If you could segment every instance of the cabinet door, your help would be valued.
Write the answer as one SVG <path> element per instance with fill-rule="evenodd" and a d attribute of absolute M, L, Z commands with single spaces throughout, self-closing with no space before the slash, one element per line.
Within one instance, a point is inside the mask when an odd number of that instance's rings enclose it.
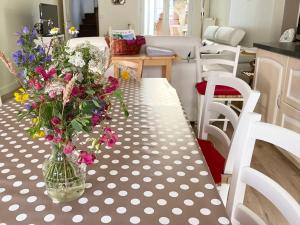
<path fill-rule="evenodd" d="M 257 54 L 256 68 L 254 80 L 254 89 L 255 89 L 261 92 L 261 95 L 255 111 L 261 114 L 263 121 L 274 124 L 276 123 L 276 119 L 278 112 L 278 99 L 280 95 L 282 86 L 283 79 L 285 72 L 288 58 L 284 56 L 267 51 L 259 50 Z"/>
<path fill-rule="evenodd" d="M 289 58 L 287 69 L 285 77 L 282 99 L 284 102 L 290 105 L 298 110 L 300 110 L 300 59 L 293 58 Z"/>
<path fill-rule="evenodd" d="M 294 131 L 300 133 L 300 111 L 299 111 L 287 104 L 283 102 L 281 102 L 279 111 L 277 119 L 277 125 L 281 126 Z M 300 168 L 300 158 L 286 152 L 287 151 L 282 150 L 282 153 L 288 158 L 299 168 Z"/>

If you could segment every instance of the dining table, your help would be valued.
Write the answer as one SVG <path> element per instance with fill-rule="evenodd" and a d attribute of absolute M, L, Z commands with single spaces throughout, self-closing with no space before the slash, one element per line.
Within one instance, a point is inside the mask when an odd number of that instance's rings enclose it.
<path fill-rule="evenodd" d="M 111 119 L 105 125 L 111 127 L 118 135 L 118 140 L 113 148 L 105 147 L 100 150 L 94 164 L 86 168 L 86 186 L 84 194 L 78 199 L 67 203 L 59 203 L 48 198 L 42 174 L 42 163 L 51 155 L 51 144 L 43 138 L 32 140 L 26 132 L 31 124 L 30 119 L 19 121 L 17 117 L 18 111 L 24 110 L 24 106 L 11 100 L 4 102 L 0 109 L 0 225 L 43 225 L 47 224 L 64 225 L 82 224 L 87 225 L 107 224 L 114 225 L 130 225 L 134 224 L 145 225 L 223 225 L 231 224 L 205 160 L 198 145 L 193 129 L 186 117 L 175 90 L 165 78 L 146 78 L 139 80 L 119 81 L 129 113 L 129 117 L 124 116 L 122 108 L 117 99 L 112 99 Z M 89 138 L 99 136 L 101 127 L 96 127 L 91 134 L 81 133 L 77 139 L 77 150 L 86 150 L 91 148 Z"/>

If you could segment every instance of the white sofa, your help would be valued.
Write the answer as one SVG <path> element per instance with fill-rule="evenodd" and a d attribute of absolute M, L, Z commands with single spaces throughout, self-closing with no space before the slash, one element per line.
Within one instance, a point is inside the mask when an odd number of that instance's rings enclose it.
<path fill-rule="evenodd" d="M 208 26 L 204 33 L 203 38 L 202 44 L 205 45 L 215 45 L 220 44 L 234 46 L 234 47 L 240 44 L 240 43 L 243 39 L 247 33 L 243 30 L 238 28 L 230 27 Z M 240 77 L 241 75 L 241 71 L 247 71 L 251 70 L 250 63 L 254 58 L 254 56 L 248 55 L 243 55 L 241 54 L 239 59 L 239 63 L 237 71 L 237 76 Z M 226 52 L 219 53 L 211 52 L 211 54 L 204 56 L 207 57 L 214 57 L 212 58 L 220 57 L 225 59 L 227 58 L 231 58 L 234 56 L 230 53 Z"/>

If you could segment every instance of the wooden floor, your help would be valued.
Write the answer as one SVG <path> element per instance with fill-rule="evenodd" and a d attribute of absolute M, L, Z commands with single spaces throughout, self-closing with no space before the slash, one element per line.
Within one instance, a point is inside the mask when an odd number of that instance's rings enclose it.
<path fill-rule="evenodd" d="M 257 142 L 255 148 L 254 155 L 252 161 L 252 167 L 267 175 L 273 179 L 285 188 L 298 202 L 300 205 L 300 170 L 295 166 L 280 153 L 274 146 L 264 142 Z M 278 210 L 265 198 L 257 192 L 251 188 L 247 188 L 245 201 L 246 205 L 261 217 L 263 218 L 265 222 L 269 225 L 288 225 L 287 221 L 283 218 Z"/>
<path fill-rule="evenodd" d="M 298 202 L 300 205 L 300 170 L 292 163 L 276 148 L 272 145 L 261 141 L 257 141 L 255 148 L 251 166 L 261 172 L 270 177 L 277 182 L 291 194 Z M 275 208 L 271 202 L 255 190 L 249 187 L 247 187 L 244 203 L 252 210 L 258 215 L 269 225 L 288 225 L 288 222 L 282 216 L 280 212 Z M 221 147 L 214 138 L 209 137 L 219 150 Z M 232 128 L 230 125 L 228 128 L 228 134 L 232 133 Z M 218 126 L 221 128 L 219 124 Z"/>

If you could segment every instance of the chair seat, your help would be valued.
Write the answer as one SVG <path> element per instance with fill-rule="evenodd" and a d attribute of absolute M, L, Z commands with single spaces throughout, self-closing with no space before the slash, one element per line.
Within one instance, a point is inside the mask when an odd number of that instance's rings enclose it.
<path fill-rule="evenodd" d="M 239 96 L 241 95 L 239 91 L 238 91 L 233 88 L 226 86 L 220 85 L 216 85 L 216 86 L 215 90 L 214 95 L 235 96 Z M 196 88 L 199 94 L 201 95 L 205 95 L 207 85 L 207 81 L 203 81 L 196 84 Z"/>
<path fill-rule="evenodd" d="M 209 168 L 214 180 L 216 184 L 220 184 L 222 179 L 221 176 L 224 172 L 225 164 L 225 159 L 218 151 L 210 141 L 198 139 L 198 142 L 204 156 Z"/>

